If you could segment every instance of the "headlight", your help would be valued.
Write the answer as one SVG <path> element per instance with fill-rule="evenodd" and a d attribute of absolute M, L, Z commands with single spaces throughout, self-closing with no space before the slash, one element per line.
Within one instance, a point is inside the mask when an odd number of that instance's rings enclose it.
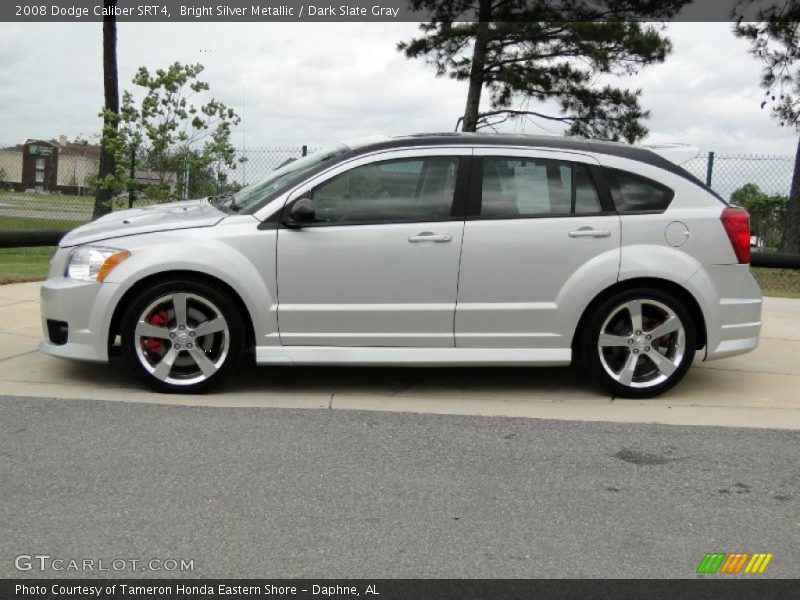
<path fill-rule="evenodd" d="M 130 256 L 130 252 L 114 248 L 91 246 L 83 246 L 75 249 L 70 256 L 66 270 L 66 276 L 72 279 L 83 281 L 93 281 L 102 282 L 111 270 L 118 264 Z"/>

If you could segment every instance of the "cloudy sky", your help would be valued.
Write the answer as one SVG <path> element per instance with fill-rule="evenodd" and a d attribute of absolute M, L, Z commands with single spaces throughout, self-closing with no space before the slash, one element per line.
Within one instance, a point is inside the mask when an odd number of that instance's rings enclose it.
<path fill-rule="evenodd" d="M 119 32 L 120 88 L 132 88 L 130 81 L 138 65 L 158 68 L 174 61 L 203 63 L 207 68 L 202 77 L 211 84 L 213 95 L 243 114 L 247 146 L 322 144 L 380 133 L 450 131 L 463 110 L 467 84 L 433 76 L 433 70 L 421 61 L 409 61 L 395 50 L 395 43 L 415 35 L 416 23 L 169 24 L 120 23 Z M 668 60 L 624 81 L 625 86 L 644 89 L 643 105 L 651 110 L 649 143 L 679 142 L 722 153 L 794 154 L 798 134 L 781 127 L 760 109 L 759 66 L 746 52 L 747 43 L 733 37 L 728 23 L 678 23 L 668 26 L 675 50 Z M 101 25 L 93 23 L 0 24 L 0 143 L 18 143 L 27 138 L 53 138 L 61 134 L 93 138 L 100 128 L 97 116 L 102 100 Z M 552 123 L 528 123 L 507 128 L 532 133 L 560 133 Z M 242 127 L 235 134 L 236 145 L 241 144 Z"/>

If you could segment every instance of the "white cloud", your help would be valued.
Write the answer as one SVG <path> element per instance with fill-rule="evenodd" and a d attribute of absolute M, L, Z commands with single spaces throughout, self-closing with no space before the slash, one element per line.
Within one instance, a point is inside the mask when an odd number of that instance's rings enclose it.
<path fill-rule="evenodd" d="M 201 62 L 207 67 L 202 77 L 211 83 L 213 95 L 241 112 L 244 85 L 244 122 L 248 145 L 323 145 L 343 139 L 386 133 L 452 130 L 465 102 L 466 83 L 434 77 L 433 69 L 420 61 L 407 61 L 394 45 L 416 34 L 416 23 L 385 24 L 212 24 L 206 23 L 172 24 L 120 23 L 119 28 L 120 87 L 127 88 L 138 65 L 156 68 L 174 62 Z M 734 38 L 727 23 L 681 23 L 668 26 L 676 51 L 665 62 L 624 81 L 626 86 L 644 89 L 643 104 L 651 110 L 649 142 L 682 142 L 723 153 L 792 154 L 795 150 L 798 133 L 781 127 L 760 109 L 759 66 L 746 52 L 747 44 Z M 12 24 L 0 24 L 0 115 L 0 142 L 13 143 L 29 137 L 90 136 L 99 130 L 98 114 L 102 101 L 101 26 L 95 23 Z M 540 133 L 541 127 L 527 124 L 526 131 Z M 548 131 L 558 132 L 558 125 L 542 123 Z"/>

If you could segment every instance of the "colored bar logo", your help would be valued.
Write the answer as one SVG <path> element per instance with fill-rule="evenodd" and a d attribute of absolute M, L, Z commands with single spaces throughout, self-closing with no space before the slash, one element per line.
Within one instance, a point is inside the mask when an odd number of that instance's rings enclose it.
<path fill-rule="evenodd" d="M 773 553 L 753 553 L 739 552 L 726 554 L 721 552 L 706 553 L 704 557 L 697 568 L 696 573 L 701 574 L 738 574 L 742 573 L 751 574 L 763 574 L 772 558 Z"/>

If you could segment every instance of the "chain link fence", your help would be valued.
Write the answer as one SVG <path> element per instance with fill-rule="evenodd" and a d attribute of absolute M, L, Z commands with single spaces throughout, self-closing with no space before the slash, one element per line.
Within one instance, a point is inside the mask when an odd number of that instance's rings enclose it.
<path fill-rule="evenodd" d="M 704 181 L 724 198 L 730 199 L 734 192 L 749 183 L 754 183 L 765 193 L 771 195 L 788 195 L 795 161 L 794 156 L 749 155 L 745 154 L 735 155 L 723 155 L 712 153 L 698 155 L 681 165 L 702 181 Z"/>
<path fill-rule="evenodd" d="M 64 230 L 73 228 L 92 219 L 101 148 L 95 145 L 52 142 L 28 142 L 18 145 L 0 145 L 0 231 L 45 230 Z M 201 197 L 246 186 L 262 178 L 274 169 L 309 152 L 307 146 L 261 147 L 247 148 L 241 152 L 235 168 L 211 168 L 203 173 L 190 175 L 190 197 Z M 138 170 L 133 173 L 137 190 L 133 195 L 123 191 L 112 199 L 112 210 L 118 210 L 181 198 L 179 183 L 183 181 L 183 173 Z M 169 190 L 164 198 L 163 188 Z M 157 187 L 161 195 L 154 194 Z"/>
<path fill-rule="evenodd" d="M 0 145 L 0 233 L 12 231 L 62 231 L 92 220 L 95 188 L 99 165 L 100 147 L 92 144 L 68 142 L 63 139 L 47 141 L 29 141 L 16 145 Z M 690 159 L 682 165 L 728 200 L 745 185 L 754 184 L 765 196 L 788 196 L 794 164 L 793 156 L 727 155 L 709 152 Z M 307 145 L 273 147 L 251 147 L 241 150 L 236 168 L 222 168 L 190 177 L 190 197 L 199 197 L 241 188 L 259 180 L 275 169 L 312 151 Z M 121 193 L 112 200 L 112 210 L 126 209 L 131 205 L 137 207 L 180 197 L 178 182 L 183 181 L 183 172 L 159 173 L 152 171 L 135 171 L 136 194 Z M 754 252 L 767 252 L 779 249 L 783 220 L 779 201 L 774 212 L 764 217 L 751 210 Z M 800 274 L 797 270 L 752 268 L 766 294 L 800 297 Z M 165 181 L 171 192 L 168 197 L 152 197 L 147 191 L 160 186 L 163 191 Z"/>
<path fill-rule="evenodd" d="M 749 155 L 727 155 L 710 152 L 690 159 L 681 166 L 706 183 L 727 200 L 735 199 L 741 203 L 735 192 L 749 185 L 756 186 L 762 198 L 773 198 L 772 202 L 765 204 L 767 210 L 757 208 L 755 204 L 748 205 L 744 202 L 751 214 L 751 243 L 753 252 L 774 252 L 779 250 L 784 231 L 785 221 L 784 217 L 794 168 L 795 156 Z M 782 269 L 753 267 L 752 271 L 766 295 L 800 298 L 800 271 L 793 269 Z M 753 200 L 754 190 L 752 194 L 741 194 L 743 198 Z"/>

